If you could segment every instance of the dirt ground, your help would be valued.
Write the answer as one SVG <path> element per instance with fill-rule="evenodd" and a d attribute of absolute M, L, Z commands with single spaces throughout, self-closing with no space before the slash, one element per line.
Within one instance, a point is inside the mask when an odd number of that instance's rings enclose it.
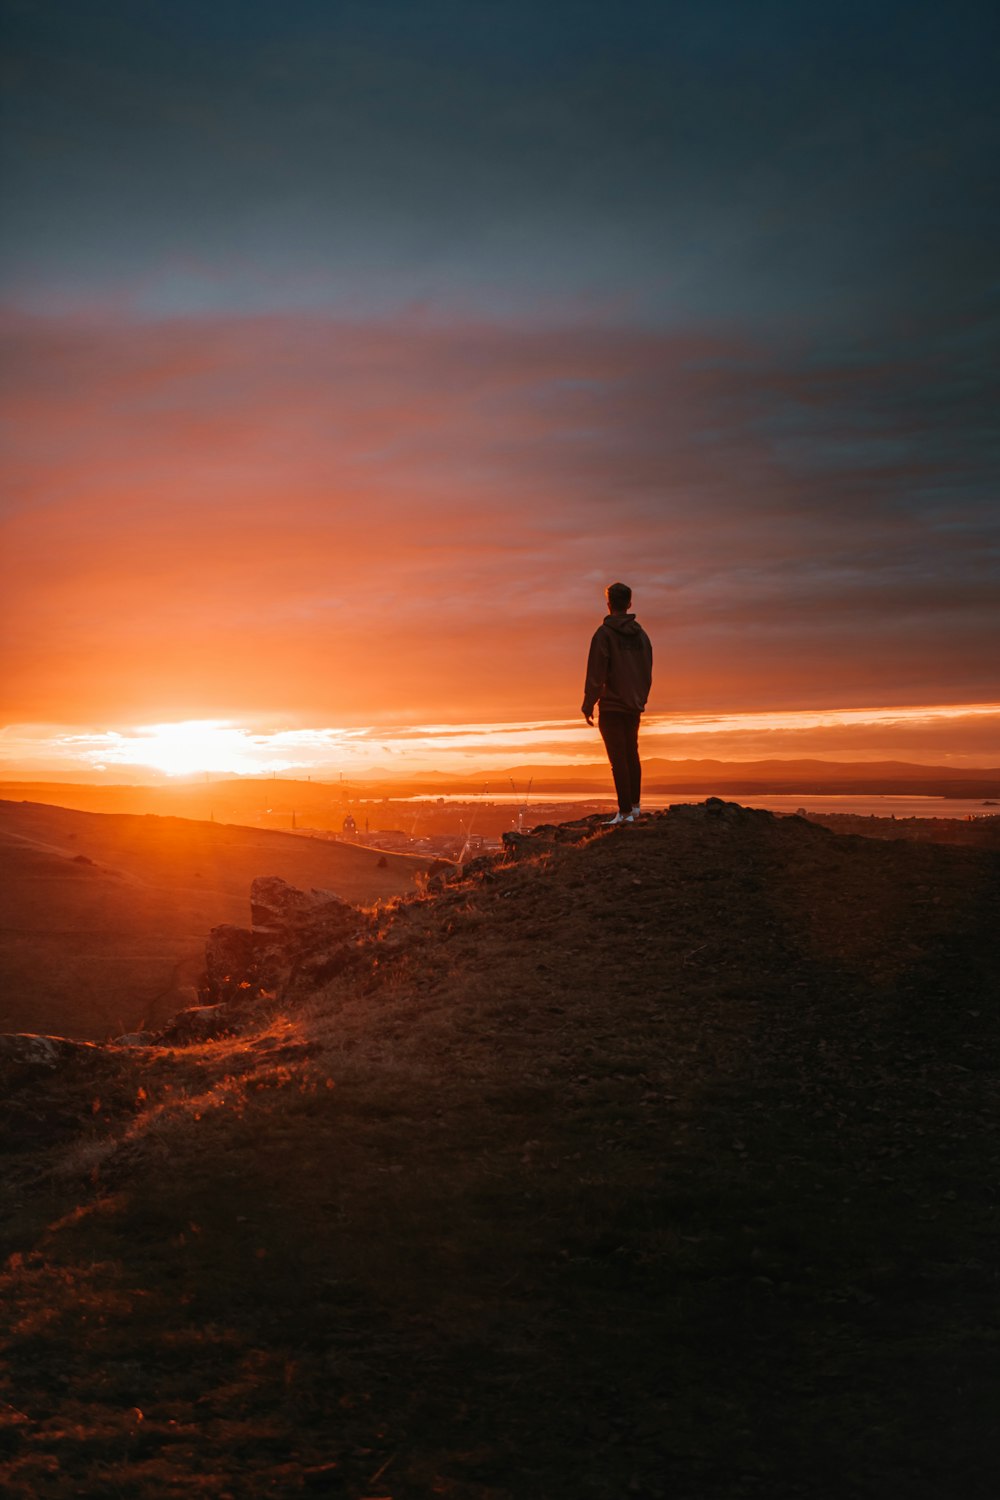
<path fill-rule="evenodd" d="M 316 1495 L 466 1500 L 724 1500 L 908 1496 L 910 1500 L 993 1500 L 1000 1477 L 996 1243 L 1000 1116 L 997 1106 L 1000 857 L 988 851 L 836 836 L 805 822 L 718 804 L 671 811 L 630 829 L 542 828 L 502 865 L 483 863 L 463 882 L 383 911 L 365 970 L 249 1012 L 241 1036 L 191 1049 L 91 1050 L 56 1071 L 12 1068 L 4 1109 L 4 1384 L 0 1389 L 0 1476 L 12 1497 Z"/>

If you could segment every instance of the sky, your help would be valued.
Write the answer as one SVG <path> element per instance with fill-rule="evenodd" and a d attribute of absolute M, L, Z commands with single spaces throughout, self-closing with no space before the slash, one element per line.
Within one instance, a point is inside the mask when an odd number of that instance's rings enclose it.
<path fill-rule="evenodd" d="M 628 581 L 656 654 L 650 718 L 665 753 L 819 755 L 1000 765 L 1000 516 L 996 409 L 1000 319 L 997 71 L 1000 17 L 992 4 L 842 3 L 422 0 L 213 0 L 2 0 L 5 62 L 0 260 L 4 428 L 3 703 L 0 764 L 8 773 L 119 766 L 142 745 L 169 770 L 241 749 L 247 770 L 277 764 L 333 770 L 360 747 L 383 768 L 416 754 L 461 757 L 596 759 L 599 743 L 578 717 L 586 652 L 610 580 Z"/>

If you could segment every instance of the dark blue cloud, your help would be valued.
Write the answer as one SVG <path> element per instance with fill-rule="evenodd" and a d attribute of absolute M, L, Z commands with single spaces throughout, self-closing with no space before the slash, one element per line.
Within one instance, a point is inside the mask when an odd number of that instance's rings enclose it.
<path fill-rule="evenodd" d="M 575 299 L 674 324 L 711 319 L 835 326 L 975 308 L 991 283 L 998 210 L 991 172 L 999 136 L 991 97 L 999 27 L 988 5 L 842 4 L 824 11 L 798 3 L 574 4 L 360 3 L 79 5 L 73 3 L 8 4 L 11 84 L 7 134 L 8 227 L 5 262 L 12 287 L 87 289 L 137 281 L 150 308 L 375 305 L 419 300 L 515 310 Z"/>

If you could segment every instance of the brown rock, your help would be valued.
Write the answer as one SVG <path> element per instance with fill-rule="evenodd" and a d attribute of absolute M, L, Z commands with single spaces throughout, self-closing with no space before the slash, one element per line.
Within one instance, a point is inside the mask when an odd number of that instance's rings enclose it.
<path fill-rule="evenodd" d="M 223 924 L 211 930 L 206 947 L 206 965 L 199 988 L 199 999 L 210 1004 L 240 1000 L 258 994 L 262 984 L 260 957 L 261 940 L 248 929 L 239 928 L 229 924 Z"/>
<path fill-rule="evenodd" d="M 50 1072 L 83 1055 L 97 1055 L 101 1049 L 99 1044 L 40 1034 L 15 1033 L 0 1035 L 0 1078 L 6 1087 L 33 1075 Z"/>
<path fill-rule="evenodd" d="M 254 929 L 289 932 L 320 928 L 329 936 L 334 930 L 345 932 L 357 930 L 362 924 L 361 912 L 331 891 L 317 890 L 303 891 L 274 876 L 256 878 L 251 885 L 251 918 Z"/>

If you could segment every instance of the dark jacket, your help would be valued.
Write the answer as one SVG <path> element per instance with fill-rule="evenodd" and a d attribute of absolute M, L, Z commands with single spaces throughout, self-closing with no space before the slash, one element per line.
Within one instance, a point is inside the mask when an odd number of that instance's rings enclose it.
<path fill-rule="evenodd" d="M 651 686 L 652 672 L 652 647 L 649 639 L 633 614 L 609 614 L 593 636 L 590 648 L 582 709 L 585 715 L 590 716 L 599 701 L 602 709 L 615 712 L 641 713 L 645 708 Z"/>

